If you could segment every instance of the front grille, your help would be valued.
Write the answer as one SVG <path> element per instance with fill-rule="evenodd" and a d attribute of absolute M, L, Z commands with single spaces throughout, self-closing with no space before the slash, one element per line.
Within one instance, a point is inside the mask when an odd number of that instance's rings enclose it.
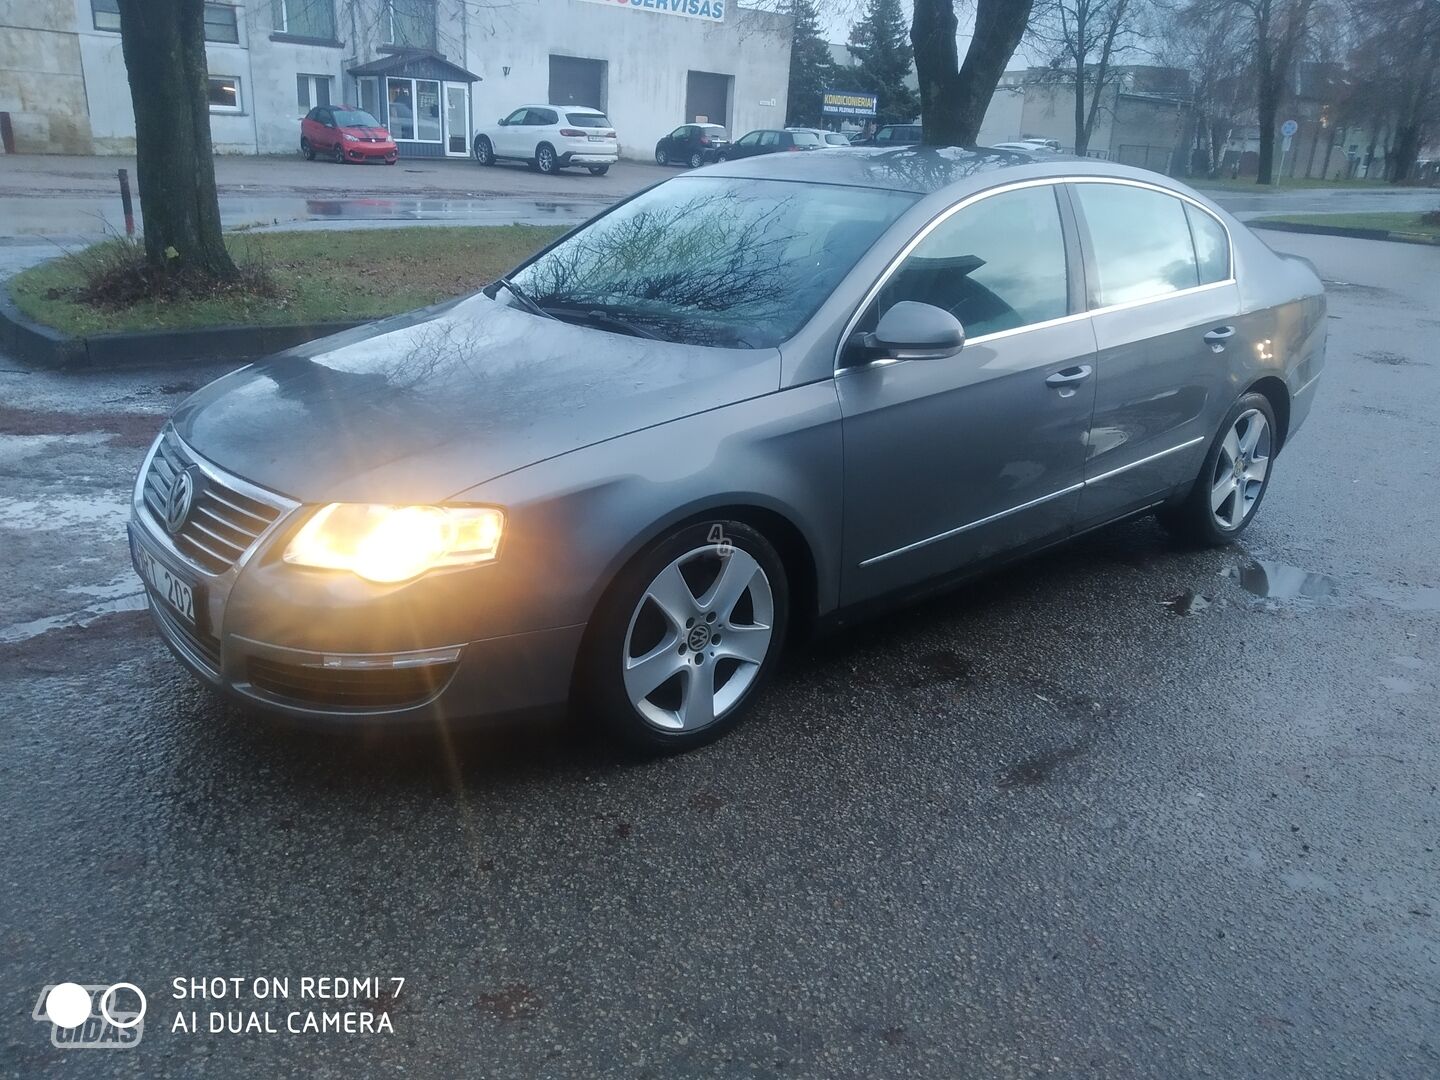
<path fill-rule="evenodd" d="M 220 574 L 231 568 L 282 512 L 282 508 L 243 493 L 211 467 L 198 468 L 195 458 L 173 432 L 167 428 L 159 441 L 144 482 L 144 502 L 160 533 L 168 536 L 178 551 L 192 563 L 211 574 Z M 166 507 L 177 476 L 187 469 L 192 470 L 196 491 L 191 510 L 177 532 L 170 533 L 166 526 Z"/>
<path fill-rule="evenodd" d="M 448 683 L 456 668 L 456 663 L 437 663 L 414 667 L 345 669 L 304 666 L 251 657 L 248 663 L 248 678 L 254 687 L 277 698 L 299 703 L 354 709 L 398 708 L 422 703 L 433 696 Z"/>
<path fill-rule="evenodd" d="M 221 667 L 221 648 L 219 640 L 210 634 L 199 631 L 168 611 L 160 600 L 151 597 L 150 609 L 162 632 L 175 643 L 190 653 L 195 660 L 208 669 L 212 675 L 217 675 Z"/>

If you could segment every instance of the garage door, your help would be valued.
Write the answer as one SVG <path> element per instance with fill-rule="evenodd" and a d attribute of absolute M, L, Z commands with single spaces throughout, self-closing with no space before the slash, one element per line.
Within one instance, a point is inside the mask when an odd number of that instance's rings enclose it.
<path fill-rule="evenodd" d="M 685 122 L 690 123 L 700 122 L 718 124 L 728 128 L 728 104 L 733 76 L 724 74 L 696 71 L 689 71 L 687 75 L 687 96 Z"/>
<path fill-rule="evenodd" d="M 570 104 L 590 107 L 603 111 L 606 106 L 606 61 L 555 55 L 550 55 L 549 60 L 549 103 L 563 105 Z"/>

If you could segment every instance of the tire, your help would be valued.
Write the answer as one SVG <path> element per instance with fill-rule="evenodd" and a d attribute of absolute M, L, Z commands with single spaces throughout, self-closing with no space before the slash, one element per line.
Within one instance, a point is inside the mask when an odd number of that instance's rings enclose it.
<path fill-rule="evenodd" d="M 772 545 L 758 531 L 738 521 L 716 520 L 679 528 L 634 558 L 612 583 L 591 621 L 577 671 L 576 699 L 620 740 L 643 755 L 685 752 L 716 740 L 736 725 L 778 663 L 788 623 L 789 592 L 783 564 Z"/>
<path fill-rule="evenodd" d="M 314 161 L 316 155 L 313 147 L 307 138 L 302 137 L 300 145 L 301 151 L 306 161 Z"/>
<path fill-rule="evenodd" d="M 553 148 L 547 143 L 542 143 L 537 146 L 534 159 L 535 166 L 543 175 L 555 175 L 561 168 L 558 158 Z"/>
<path fill-rule="evenodd" d="M 346 161 L 342 144 L 337 142 L 332 149 L 332 159 L 335 163 L 345 165 Z"/>
<path fill-rule="evenodd" d="M 697 151 L 692 153 L 689 159 L 689 168 L 696 169 L 700 167 L 704 164 L 703 158 L 700 152 Z"/>
<path fill-rule="evenodd" d="M 720 164 L 725 163 L 728 159 L 728 155 L 721 153 L 716 156 L 715 163 Z"/>
<path fill-rule="evenodd" d="M 592 166 L 588 167 L 588 171 L 594 176 L 603 176 L 607 174 L 609 170 L 609 165 L 603 165 L 601 166 Z"/>
<path fill-rule="evenodd" d="M 1230 409 L 1205 458 L 1194 485 L 1179 504 L 1163 508 L 1156 514 L 1163 526 L 1178 539 L 1197 546 L 1221 546 L 1237 540 L 1257 514 L 1269 484 L 1278 447 L 1278 429 L 1272 406 L 1266 396 L 1254 392 L 1243 395 Z"/>
<path fill-rule="evenodd" d="M 493 166 L 496 161 L 491 141 L 486 136 L 477 136 L 474 142 L 472 155 L 477 163 L 483 166 Z"/>
<path fill-rule="evenodd" d="M 668 165 L 669 161 L 667 151 L 662 147 L 657 147 L 655 154 L 655 161 L 658 166 L 664 167 Z"/>

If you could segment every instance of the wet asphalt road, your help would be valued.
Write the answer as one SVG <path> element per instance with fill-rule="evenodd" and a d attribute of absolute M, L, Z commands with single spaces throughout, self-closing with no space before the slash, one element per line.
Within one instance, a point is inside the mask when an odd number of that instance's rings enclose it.
<path fill-rule="evenodd" d="M 277 731 L 220 704 L 178 669 L 138 611 L 121 532 L 127 483 L 159 418 L 204 372 L 73 378 L 27 373 L 0 359 L 0 810 L 7 821 L 0 856 L 0 1058 L 5 1076 L 378 1076 L 919 1077 L 996 1076 L 1433 1077 L 1440 1073 L 1440 758 L 1436 737 L 1440 667 L 1439 249 L 1267 233 L 1270 243 L 1314 258 L 1331 285 L 1331 361 L 1310 421 L 1281 459 L 1262 513 L 1242 547 L 1199 553 L 1175 549 L 1149 520 L 1116 527 L 975 586 L 822 643 L 793 658 L 753 720 L 718 745 L 683 759 L 636 765 L 561 727 L 412 743 L 326 739 Z M 317 1002 L 173 1002 L 171 978 L 213 976 L 404 976 L 401 996 L 352 1007 L 389 1010 L 393 1035 L 185 1034 L 169 1030 L 178 1009 L 256 1008 L 277 1018 Z M 135 981 L 151 997 L 144 1042 L 133 1050 L 56 1052 L 30 1012 L 44 983 Z"/>

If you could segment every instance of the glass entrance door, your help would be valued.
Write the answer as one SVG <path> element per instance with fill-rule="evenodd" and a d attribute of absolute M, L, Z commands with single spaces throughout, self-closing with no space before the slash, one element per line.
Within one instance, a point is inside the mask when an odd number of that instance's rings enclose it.
<path fill-rule="evenodd" d="M 466 156 L 469 152 L 470 129 L 469 120 L 469 88 L 465 84 L 445 83 L 444 88 L 445 110 L 445 152 L 447 156 Z"/>

